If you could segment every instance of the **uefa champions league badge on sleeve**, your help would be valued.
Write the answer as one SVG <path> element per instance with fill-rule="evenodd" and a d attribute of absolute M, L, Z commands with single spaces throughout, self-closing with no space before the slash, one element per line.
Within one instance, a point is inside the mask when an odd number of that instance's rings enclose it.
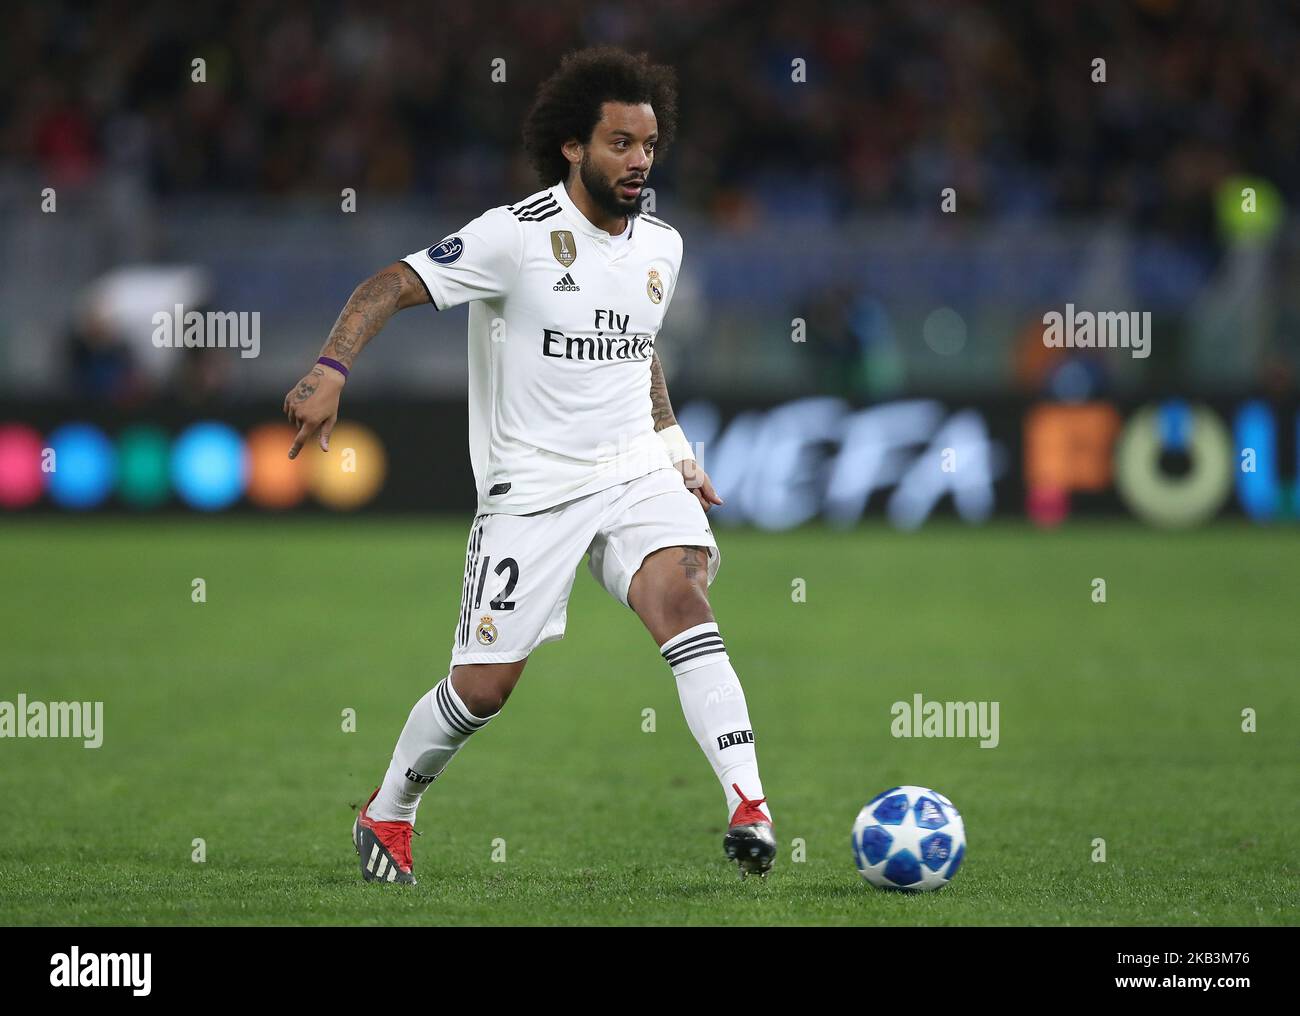
<path fill-rule="evenodd" d="M 459 236 L 450 236 L 427 250 L 427 256 L 434 262 L 441 265 L 450 265 L 456 262 L 461 256 L 464 250 L 464 243 Z"/>
<path fill-rule="evenodd" d="M 479 643 L 486 646 L 490 646 L 496 642 L 498 635 L 498 631 L 494 623 L 491 615 L 484 615 L 476 629 L 476 638 Z"/>

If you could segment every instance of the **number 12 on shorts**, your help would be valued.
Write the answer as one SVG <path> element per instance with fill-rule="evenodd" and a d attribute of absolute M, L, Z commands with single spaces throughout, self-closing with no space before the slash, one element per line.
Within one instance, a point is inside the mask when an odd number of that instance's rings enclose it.
<path fill-rule="evenodd" d="M 515 602 L 509 599 L 517 584 L 520 572 L 517 561 L 512 558 L 503 558 L 493 571 L 499 577 L 508 571 L 509 576 L 500 592 L 498 597 L 491 600 L 489 605 L 491 610 L 506 611 L 515 609 Z M 480 608 L 491 559 L 490 555 L 484 557 L 474 597 L 473 606 L 475 610 Z"/>

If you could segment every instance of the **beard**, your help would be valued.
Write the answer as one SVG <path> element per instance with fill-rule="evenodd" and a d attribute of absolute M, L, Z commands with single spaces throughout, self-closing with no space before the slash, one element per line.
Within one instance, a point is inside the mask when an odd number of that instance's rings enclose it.
<path fill-rule="evenodd" d="M 631 199 L 622 198 L 615 189 L 616 184 L 612 185 L 602 176 L 585 154 L 580 165 L 580 176 L 582 183 L 596 205 L 604 212 L 612 216 L 625 216 L 633 218 L 640 214 L 640 194 Z"/>

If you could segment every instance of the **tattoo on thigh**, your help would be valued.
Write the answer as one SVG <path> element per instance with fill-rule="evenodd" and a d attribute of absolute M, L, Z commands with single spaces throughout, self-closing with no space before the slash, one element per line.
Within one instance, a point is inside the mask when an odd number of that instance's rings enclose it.
<path fill-rule="evenodd" d="M 697 574 L 704 566 L 701 549 L 696 547 L 682 547 L 682 557 L 678 563 L 683 569 L 688 581 L 694 582 Z"/>

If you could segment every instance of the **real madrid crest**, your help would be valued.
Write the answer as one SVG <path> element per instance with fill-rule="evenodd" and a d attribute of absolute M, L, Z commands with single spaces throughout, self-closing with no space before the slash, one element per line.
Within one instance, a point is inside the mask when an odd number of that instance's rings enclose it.
<path fill-rule="evenodd" d="M 657 304 L 661 303 L 664 295 L 664 290 L 663 283 L 656 269 L 650 269 L 647 285 L 647 293 L 652 303 Z"/>
<path fill-rule="evenodd" d="M 494 624 L 491 615 L 484 615 L 476 629 L 476 637 L 478 642 L 483 645 L 490 645 L 494 644 L 498 636 L 498 630 Z"/>
<path fill-rule="evenodd" d="M 572 232 L 565 230 L 555 230 L 550 233 L 551 244 L 553 253 L 556 259 L 566 268 L 570 267 L 576 259 L 577 255 L 576 247 Z"/>

